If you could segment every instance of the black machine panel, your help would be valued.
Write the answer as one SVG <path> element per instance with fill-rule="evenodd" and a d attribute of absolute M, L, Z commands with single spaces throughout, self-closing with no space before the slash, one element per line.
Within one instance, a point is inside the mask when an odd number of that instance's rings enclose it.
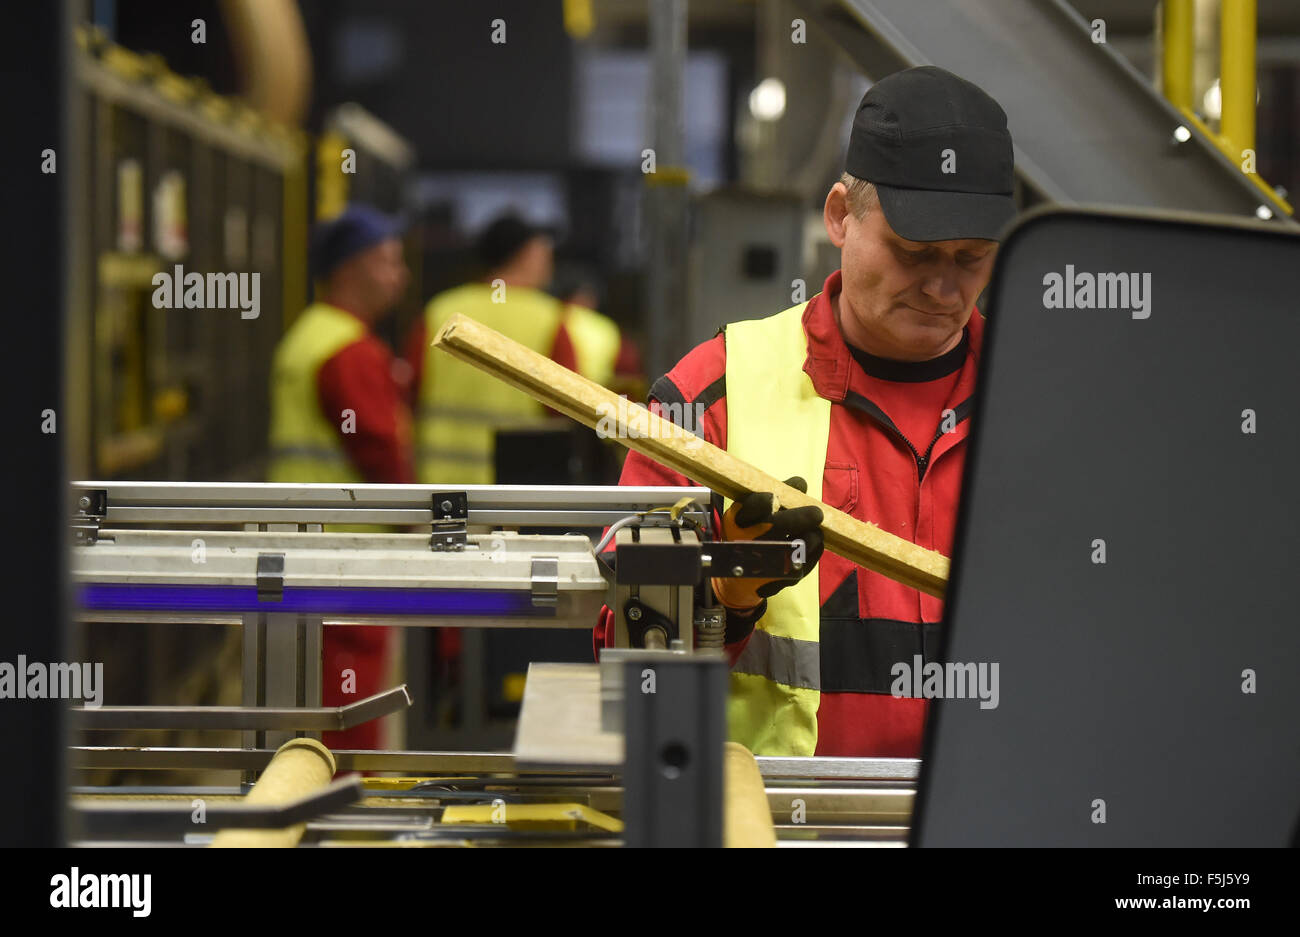
<path fill-rule="evenodd" d="M 998 666 L 994 697 L 935 700 L 911 842 L 918 845 L 1273 846 L 1291 843 L 1300 815 L 1300 617 L 1297 613 L 1296 566 L 1300 558 L 1300 441 L 1295 414 L 1300 336 L 1300 237 L 1272 226 L 1080 211 L 1029 215 L 1005 240 L 992 288 L 987 336 L 946 611 L 946 660 Z"/>

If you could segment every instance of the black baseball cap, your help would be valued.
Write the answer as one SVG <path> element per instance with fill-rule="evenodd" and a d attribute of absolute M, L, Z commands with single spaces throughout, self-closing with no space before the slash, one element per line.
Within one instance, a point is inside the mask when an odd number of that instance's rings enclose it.
<path fill-rule="evenodd" d="M 497 267 L 509 260 L 528 242 L 538 236 L 555 237 L 551 228 L 530 223 L 513 211 L 497 217 L 479 235 L 476 244 L 476 251 L 480 260 L 490 269 Z"/>
<path fill-rule="evenodd" d="M 973 238 L 996 240 L 1015 214 L 1013 149 L 1005 112 L 996 101 L 976 85 L 936 66 L 920 66 L 893 73 L 872 86 L 865 94 L 854 118 L 845 164 L 847 173 L 875 184 L 885 216 L 891 228 L 903 238 L 919 242 Z"/>

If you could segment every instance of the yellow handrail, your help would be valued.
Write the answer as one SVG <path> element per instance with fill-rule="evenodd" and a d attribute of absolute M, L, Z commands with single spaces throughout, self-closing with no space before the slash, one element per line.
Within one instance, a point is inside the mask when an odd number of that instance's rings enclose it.
<path fill-rule="evenodd" d="M 1256 52 L 1257 0 L 1220 0 L 1220 88 L 1221 114 L 1219 132 L 1215 132 L 1195 115 L 1193 73 L 1195 42 L 1195 0 L 1162 0 L 1160 16 L 1161 42 L 1161 90 L 1193 129 L 1203 134 L 1247 177 L 1273 209 L 1292 215 L 1295 210 L 1255 170 Z"/>

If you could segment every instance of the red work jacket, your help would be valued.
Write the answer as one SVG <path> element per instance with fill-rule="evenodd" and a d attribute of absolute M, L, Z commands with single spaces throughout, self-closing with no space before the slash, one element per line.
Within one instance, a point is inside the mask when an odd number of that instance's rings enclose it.
<path fill-rule="evenodd" d="M 951 555 L 983 325 L 981 313 L 973 311 L 966 329 L 967 354 L 946 401 L 928 424 L 937 427 L 932 438 L 908 439 L 898 425 L 918 425 L 917 414 L 900 412 L 909 403 L 909 384 L 899 384 L 885 397 L 881 382 L 868 376 L 852 355 L 836 323 L 830 297 L 841 289 L 838 270 L 806 307 L 803 318 L 808 350 L 804 368 L 818 394 L 832 403 L 823 484 L 823 501 L 853 516 L 930 549 Z M 819 564 L 821 689 L 816 754 L 826 756 L 919 757 L 928 702 L 924 700 L 891 696 L 893 663 L 937 660 L 943 602 L 826 551 Z M 726 349 L 723 333 L 691 351 L 650 389 L 650 406 L 692 403 L 705 405 L 702 433 L 708 442 L 727 448 Z M 695 484 L 687 478 L 633 451 L 627 458 L 619 484 L 638 486 Z M 747 642 L 753 627 L 729 620 L 727 649 L 733 664 Z M 605 646 L 614 636 L 609 613 L 604 613 L 595 636 L 597 646 Z M 949 409 L 951 430 L 943 431 L 942 411 Z"/>

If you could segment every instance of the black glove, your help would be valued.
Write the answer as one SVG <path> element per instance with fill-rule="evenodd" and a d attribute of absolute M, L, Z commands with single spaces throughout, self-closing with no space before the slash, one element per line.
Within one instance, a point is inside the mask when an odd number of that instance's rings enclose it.
<path fill-rule="evenodd" d="M 819 507 L 781 508 L 772 514 L 772 496 L 765 492 L 755 492 L 734 503 L 722 519 L 722 539 L 730 541 L 745 540 L 782 540 L 788 542 L 801 540 L 805 543 L 804 562 L 800 579 L 815 567 L 824 550 L 824 540 L 820 527 L 824 515 Z M 713 583 L 714 594 L 724 606 L 733 609 L 750 609 L 794 582 L 790 580 L 752 578 L 714 578 Z M 786 479 L 786 484 L 806 494 L 808 484 L 800 476 Z"/>

